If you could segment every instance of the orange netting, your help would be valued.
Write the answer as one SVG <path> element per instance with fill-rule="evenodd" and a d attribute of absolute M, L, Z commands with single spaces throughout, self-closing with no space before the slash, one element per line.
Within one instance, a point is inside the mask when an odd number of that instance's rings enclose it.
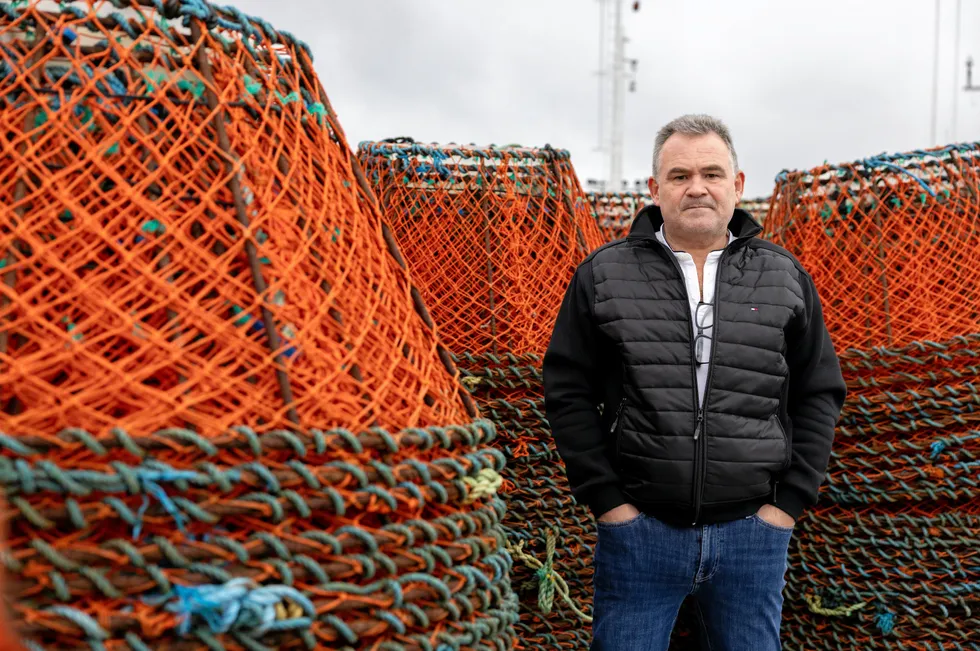
<path fill-rule="evenodd" d="M 422 145 L 406 139 L 360 144 L 359 156 L 397 238 L 447 346 L 455 352 L 489 353 L 543 353 L 550 337 L 553 321 L 574 268 L 602 241 L 566 151 L 549 148 L 489 147 Z"/>
<path fill-rule="evenodd" d="M 9 503 L 10 534 L 5 576 L 20 632 L 37 648 L 162 649 L 434 649 L 497 651 L 512 648 L 516 611 L 502 529 L 503 503 L 496 495 L 504 464 L 491 423 L 479 421 L 416 289 L 316 76 L 306 46 L 262 21 L 196 0 L 52 1 L 0 3 L 0 215 L 3 279 L 0 296 L 0 481 Z"/>
<path fill-rule="evenodd" d="M 591 548 L 595 541 L 595 526 L 590 512 L 571 497 L 562 463 L 545 419 L 539 362 L 550 337 L 555 315 L 576 266 L 602 241 L 566 152 L 554 149 L 436 146 L 400 140 L 361 144 L 359 155 L 413 272 L 464 375 L 463 383 L 470 388 L 485 414 L 497 425 L 499 436 L 495 444 L 508 459 L 502 474 L 508 510 L 503 519 L 514 561 L 513 582 L 520 595 L 520 620 L 516 626 L 520 647 L 528 651 L 588 648 L 590 635 L 591 589 Z"/>
<path fill-rule="evenodd" d="M 979 243 L 977 144 L 870 158 L 850 164 L 779 175 L 767 224 L 767 236 L 796 254 L 815 280 L 849 389 L 820 501 L 798 524 L 787 582 L 784 628 L 793 647 L 836 650 L 890 648 L 912 651 L 962 646 L 977 628 L 980 576 L 974 552 L 980 528 L 980 499 L 976 481 L 980 452 L 978 377 L 977 247 Z"/>
<path fill-rule="evenodd" d="M 133 3 L 122 24 L 109 14 L 93 22 L 89 12 L 107 3 L 52 5 L 34 1 L 29 10 L 3 15 L 0 82 L 4 177 L 0 178 L 0 251 L 5 252 L 0 299 L 0 361 L 6 370 L 0 378 L 6 430 L 45 437 L 68 425 L 100 433 L 117 426 L 135 434 L 173 424 L 210 436 L 245 423 L 261 431 L 284 426 L 401 427 L 460 421 L 465 417 L 453 378 L 437 355 L 436 337 L 416 314 L 407 275 L 392 255 L 393 244 L 357 182 L 345 143 L 327 119 L 326 99 L 303 48 L 221 28 L 199 35 L 177 25 L 153 24 L 151 2 Z"/>
<path fill-rule="evenodd" d="M 980 293 L 976 273 L 980 243 L 980 198 L 977 193 L 979 145 L 972 144 L 872 158 L 838 166 L 822 166 L 806 172 L 787 172 L 778 176 L 766 236 L 798 256 L 820 289 L 828 325 L 838 348 L 884 345 L 901 346 L 916 340 L 943 341 L 953 336 L 976 331 L 980 320 Z"/>
<path fill-rule="evenodd" d="M 607 242 L 627 236 L 634 217 L 643 207 L 653 202 L 648 192 L 590 192 L 588 195 L 599 227 Z M 769 198 L 746 199 L 739 203 L 738 207 L 749 212 L 758 223 L 764 224 L 769 208 Z"/>

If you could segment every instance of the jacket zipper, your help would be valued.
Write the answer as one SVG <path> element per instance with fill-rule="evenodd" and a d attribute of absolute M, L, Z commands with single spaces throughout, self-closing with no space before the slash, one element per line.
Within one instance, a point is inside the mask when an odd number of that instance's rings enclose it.
<path fill-rule="evenodd" d="M 665 245 L 657 239 L 653 240 L 665 249 L 668 257 L 677 271 L 687 299 L 685 308 L 688 324 L 688 334 L 690 345 L 693 403 L 696 410 L 696 420 L 693 435 L 695 445 L 694 466 L 694 475 L 692 485 L 692 500 L 695 510 L 695 516 L 691 526 L 696 524 L 700 508 L 700 494 L 699 485 L 703 473 L 700 449 L 703 447 L 700 440 L 704 422 L 704 412 L 699 401 L 697 379 L 697 369 L 693 331 L 695 323 L 690 310 L 690 298 L 685 278 L 684 272 L 670 248 Z M 715 349 L 712 345 L 712 354 Z"/>
<path fill-rule="evenodd" d="M 703 441 L 703 435 L 706 430 L 705 412 L 701 404 L 707 404 L 710 391 L 714 365 L 718 328 L 717 318 L 713 322 L 713 332 L 708 374 L 706 381 L 704 401 L 699 401 L 697 381 L 697 367 L 693 332 L 694 328 L 694 320 L 690 313 L 689 303 L 684 310 L 687 316 L 690 347 L 694 405 L 697 414 L 693 436 L 695 448 L 693 492 L 694 512 L 692 526 L 696 526 L 700 514 L 706 462 L 706 445 Z M 658 239 L 644 236 L 637 239 L 654 242 L 665 249 L 668 257 L 678 272 L 686 295 L 690 299 L 684 273 L 672 251 Z M 722 267 L 728 253 L 729 244 L 726 244 L 718 261 L 715 283 L 714 303 L 717 307 Z M 715 310 L 714 318 L 718 316 Z"/>
<path fill-rule="evenodd" d="M 719 328 L 718 309 L 720 284 L 722 272 L 728 249 L 727 244 L 719 259 L 717 266 L 713 299 L 714 308 L 713 313 L 712 334 L 708 373 L 706 380 L 705 393 L 703 401 L 698 403 L 699 425 L 695 432 L 695 455 L 696 459 L 695 468 L 695 516 L 692 525 L 696 525 L 700 515 L 706 469 L 706 444 L 703 440 L 706 429 L 706 414 L 701 405 L 707 405 L 710 393 L 714 368 L 714 362 L 717 345 Z M 695 395 L 696 393 L 696 363 L 695 366 Z M 692 344 L 692 359 L 694 355 L 694 348 Z"/>
<path fill-rule="evenodd" d="M 620 402 L 609 430 L 609 434 L 615 437 L 614 446 L 615 456 L 613 461 L 617 469 L 620 465 L 621 435 L 617 431 L 626 403 L 626 399 L 624 396 Z"/>
<path fill-rule="evenodd" d="M 624 397 L 619 404 L 610 428 L 609 431 L 610 434 L 614 434 L 616 430 L 623 411 L 626 403 L 626 398 Z"/>

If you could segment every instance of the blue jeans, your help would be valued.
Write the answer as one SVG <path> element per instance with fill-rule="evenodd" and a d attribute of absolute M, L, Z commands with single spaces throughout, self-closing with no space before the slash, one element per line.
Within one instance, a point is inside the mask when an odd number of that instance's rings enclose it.
<path fill-rule="evenodd" d="M 783 589 L 792 529 L 777 527 L 754 516 L 716 525 L 676 528 L 642 514 L 634 519 L 615 524 L 599 523 L 595 555 L 593 633 L 592 651 L 666 651 L 677 614 L 684 598 L 693 594 L 703 624 L 701 634 L 703 651 L 778 651 Z"/>

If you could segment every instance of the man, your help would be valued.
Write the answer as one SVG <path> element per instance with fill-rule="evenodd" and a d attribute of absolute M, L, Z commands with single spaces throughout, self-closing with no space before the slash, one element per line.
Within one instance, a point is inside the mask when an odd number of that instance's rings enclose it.
<path fill-rule="evenodd" d="M 792 254 L 755 236 L 762 230 L 747 212 L 735 208 L 743 193 L 744 180 L 727 126 L 710 116 L 688 115 L 668 123 L 656 137 L 650 190 L 654 204 L 638 212 L 628 237 L 599 248 L 580 265 L 568 287 L 544 361 L 545 409 L 575 497 L 590 507 L 599 522 L 595 554 L 593 651 L 665 651 L 679 607 L 686 596 L 693 594 L 703 623 L 703 647 L 715 651 L 764 651 L 777 650 L 788 547 L 795 521 L 814 500 L 826 473 L 834 430 L 847 391 L 812 280 Z"/>

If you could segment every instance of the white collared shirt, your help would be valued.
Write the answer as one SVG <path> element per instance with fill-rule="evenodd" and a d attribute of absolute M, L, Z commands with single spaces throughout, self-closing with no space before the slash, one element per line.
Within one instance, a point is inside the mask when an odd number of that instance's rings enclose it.
<path fill-rule="evenodd" d="M 666 241 L 663 224 L 657 234 L 658 240 L 672 252 L 677 260 L 683 273 L 692 317 L 692 347 L 697 333 L 697 305 L 702 301 L 711 305 L 702 309 L 702 324 L 709 327 L 703 331 L 710 337 L 702 344 L 702 359 L 710 359 L 713 342 L 713 331 L 710 327 L 714 324 L 714 295 L 719 261 L 723 251 L 717 250 L 709 253 L 705 262 L 703 273 L 703 287 L 699 287 L 697 268 L 692 256 L 686 252 L 673 250 Z M 703 408 L 704 397 L 710 365 L 706 363 L 697 366 L 696 372 L 699 402 Z M 728 244 L 736 239 L 730 230 Z"/>

